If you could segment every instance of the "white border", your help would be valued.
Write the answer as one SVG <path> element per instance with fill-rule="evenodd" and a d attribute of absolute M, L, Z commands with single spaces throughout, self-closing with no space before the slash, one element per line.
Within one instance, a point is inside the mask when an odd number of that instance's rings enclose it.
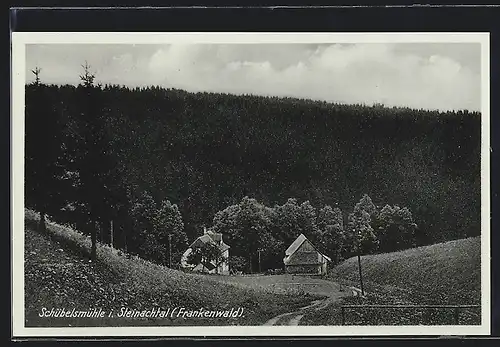
<path fill-rule="evenodd" d="M 13 337 L 96 336 L 102 337 L 113 336 L 242 336 L 328 336 L 449 335 L 490 335 L 490 145 L 490 92 L 489 88 L 490 60 L 489 50 L 490 40 L 490 33 L 231 33 L 24 33 L 13 32 L 12 37 L 12 99 L 11 116 L 12 170 L 11 174 L 12 184 L 12 298 L 12 333 Z M 478 326 L 343 326 L 336 327 L 324 326 L 300 326 L 288 327 L 284 326 L 216 327 L 110 327 L 88 328 L 24 328 L 24 122 L 25 44 L 141 44 L 194 43 L 234 43 L 243 44 L 266 43 L 396 43 L 437 43 L 468 42 L 481 44 L 481 88 L 482 136 L 481 159 L 481 275 L 482 301 L 482 324 Z"/>

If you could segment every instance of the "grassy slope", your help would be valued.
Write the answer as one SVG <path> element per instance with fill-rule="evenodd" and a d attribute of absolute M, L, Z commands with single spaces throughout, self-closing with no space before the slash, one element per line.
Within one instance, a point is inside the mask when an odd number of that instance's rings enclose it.
<path fill-rule="evenodd" d="M 451 305 L 480 304 L 481 293 L 480 258 L 481 253 L 479 236 L 396 252 L 374 255 L 363 256 L 361 260 L 364 286 L 368 294 L 366 299 L 355 297 L 348 297 L 343 300 L 343 304 L 428 304 Z M 433 312 L 422 310 L 416 310 L 404 312 L 387 310 L 385 314 L 365 311 L 353 316 L 351 321 L 360 324 L 380 324 L 382 319 L 387 324 L 452 324 L 453 312 L 444 310 Z M 357 258 L 353 257 L 340 264 L 331 272 L 331 277 L 337 280 L 342 279 L 344 283 L 359 287 L 359 275 Z M 340 324 L 338 307 L 332 306 L 329 313 L 323 312 L 315 316 L 305 317 L 303 324 L 317 324 L 324 321 L 325 317 L 331 317 L 330 324 Z M 461 323 L 478 324 L 478 310 L 461 312 Z"/>
<path fill-rule="evenodd" d="M 25 233 L 25 302 L 26 326 L 106 326 L 129 325 L 259 325 L 274 316 L 309 304 L 314 297 L 307 295 L 281 294 L 250 288 L 244 285 L 224 283 L 211 278 L 187 274 L 150 263 L 135 257 L 129 257 L 110 247 L 102 246 L 98 248 L 98 259 L 94 264 L 88 261 L 89 239 L 76 231 L 53 224 L 49 224 L 47 235 L 35 231 L 36 216 L 27 211 Z M 201 318 L 172 319 L 106 318 L 99 319 L 81 318 L 40 318 L 38 315 L 42 307 L 84 310 L 91 308 L 101 308 L 107 311 L 114 309 L 116 313 L 121 307 L 140 310 L 145 309 L 183 307 L 190 309 L 226 309 L 244 307 L 244 316 L 240 318 L 205 319 Z"/>
<path fill-rule="evenodd" d="M 480 263 L 481 250 L 479 237 L 474 237 L 406 250 L 398 252 L 364 256 L 362 258 L 362 266 L 363 278 L 367 285 L 382 286 L 389 290 L 398 288 L 410 294 L 414 301 L 424 303 L 447 304 L 479 304 L 481 288 Z M 355 257 L 347 260 L 335 268 L 334 276 L 358 282 L 359 278 L 357 258 Z"/>

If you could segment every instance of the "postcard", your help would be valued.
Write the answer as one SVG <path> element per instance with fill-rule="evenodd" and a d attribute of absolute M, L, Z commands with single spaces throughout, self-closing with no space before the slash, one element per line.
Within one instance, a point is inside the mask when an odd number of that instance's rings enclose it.
<path fill-rule="evenodd" d="M 489 335 L 490 329 L 489 33 L 111 33 L 13 32 L 12 39 L 12 289 L 13 335 L 18 337 L 87 336 L 288 336 Z"/>

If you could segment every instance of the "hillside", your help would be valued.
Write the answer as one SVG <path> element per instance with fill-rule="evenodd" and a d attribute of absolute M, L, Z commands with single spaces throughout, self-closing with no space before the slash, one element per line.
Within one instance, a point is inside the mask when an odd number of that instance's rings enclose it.
<path fill-rule="evenodd" d="M 162 325 L 258 325 L 275 316 L 306 305 L 318 297 L 302 293 L 298 295 L 292 291 L 284 292 L 251 288 L 247 285 L 235 283 L 223 283 L 209 277 L 188 274 L 150 263 L 136 257 L 126 255 L 115 249 L 104 246 L 98 247 L 98 259 L 94 264 L 88 259 L 90 241 L 87 237 L 74 230 L 50 223 L 46 235 L 35 231 L 36 216 L 27 210 L 25 224 L 25 323 L 27 327 L 46 326 L 111 326 Z M 129 318 L 107 317 L 112 309 L 115 316 L 123 308 L 140 311 L 144 310 L 171 309 L 183 307 L 187 310 L 227 310 L 243 308 L 242 317 L 226 318 L 190 318 L 189 316 L 168 318 Z M 101 309 L 107 313 L 105 318 L 40 318 L 39 315 L 44 307 L 48 309 L 83 310 Z"/>
<path fill-rule="evenodd" d="M 410 300 L 420 303 L 437 304 L 480 304 L 481 285 L 480 262 L 481 254 L 480 237 L 474 237 L 395 252 L 365 256 L 361 257 L 363 279 L 369 292 L 371 287 L 399 292 L 405 292 Z M 335 268 L 332 274 L 334 278 L 342 278 L 359 284 L 359 277 L 357 256 L 345 261 Z"/>
<path fill-rule="evenodd" d="M 56 177 L 49 171 L 47 177 L 38 177 L 46 166 L 46 152 L 65 159 L 53 167 L 55 172 L 61 168 L 71 172 L 73 178 L 90 167 L 101 171 L 86 175 L 107 177 L 106 189 L 92 194 L 106 196 L 109 206 L 98 207 L 104 220 L 115 219 L 115 237 L 120 247 L 128 241 L 131 248 L 138 242 L 125 236 L 130 230 L 130 196 L 147 191 L 157 200 L 167 199 L 179 206 L 189 240 L 193 240 L 204 226 L 212 223 L 215 213 L 249 196 L 269 206 L 285 203 L 288 197 L 310 202 L 319 209 L 326 204 L 339 207 L 346 216 L 365 192 L 380 206 L 396 204 L 410 208 L 419 227 L 418 246 L 478 235 L 480 220 L 480 173 L 481 117 L 479 113 L 466 111 L 446 112 L 359 105 L 346 105 L 300 99 L 207 93 L 190 93 L 181 90 L 152 87 L 131 89 L 115 86 L 96 87 L 91 110 L 87 109 L 86 92 L 81 88 L 70 86 L 45 86 L 42 91 L 29 84 L 26 89 L 26 202 L 28 207 L 37 209 L 42 204 L 55 221 L 72 223 L 80 230 L 84 230 L 87 212 L 78 210 L 61 212 L 58 199 L 78 207 L 85 192 L 78 192 L 78 180 L 65 179 L 54 189 L 59 195 L 43 197 L 37 189 L 39 182 Z M 100 149 L 105 155 L 98 164 L 77 161 L 88 149 L 85 142 L 99 132 Z M 55 141 L 49 152 L 47 142 L 60 138 L 62 146 Z M 65 153 L 56 153 L 62 147 Z"/>
<path fill-rule="evenodd" d="M 314 312 L 305 316 L 301 323 L 305 325 L 327 324 L 338 325 L 342 324 L 340 306 L 346 305 L 480 305 L 481 294 L 480 263 L 480 237 L 474 237 L 410 249 L 404 251 L 365 256 L 361 257 L 365 296 L 344 297 L 341 301 L 320 312 Z M 454 309 L 444 308 L 352 308 L 345 311 L 345 325 L 455 325 L 458 318 L 458 324 L 481 324 L 480 308 L 463 308 L 458 313 L 458 317 L 454 316 Z M 360 287 L 357 257 L 353 257 L 338 265 L 329 275 L 330 279 L 340 281 L 346 286 Z"/>

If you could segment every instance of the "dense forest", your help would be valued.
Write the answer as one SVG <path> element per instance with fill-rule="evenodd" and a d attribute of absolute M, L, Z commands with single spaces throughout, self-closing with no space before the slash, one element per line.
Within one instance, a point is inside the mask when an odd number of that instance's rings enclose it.
<path fill-rule="evenodd" d="M 80 86 L 42 84 L 37 73 L 35 82 L 26 85 L 26 173 L 25 205 L 62 223 L 70 224 L 104 242 L 112 236 L 114 246 L 139 254 L 141 245 L 165 244 L 168 233 L 174 233 L 176 259 L 187 244 L 202 233 L 203 226 L 221 228 L 221 213 L 230 206 L 245 204 L 245 196 L 257 205 L 276 209 L 289 203 L 310 203 L 316 216 L 332 211 L 347 226 L 362 197 L 367 194 L 379 213 L 387 205 L 393 209 L 400 206 L 411 212 L 412 220 L 417 227 L 414 244 L 423 245 L 480 234 L 480 166 L 481 118 L 479 113 L 465 111 L 443 112 L 394 107 L 338 104 L 302 99 L 214 93 L 192 93 L 181 90 L 152 87 L 134 89 L 112 85 L 95 85 L 93 75 L 83 74 Z M 147 227 L 151 224 L 174 225 L 161 233 L 161 239 L 148 240 Z M 159 255 L 159 261 L 166 262 L 167 255 Z"/>

